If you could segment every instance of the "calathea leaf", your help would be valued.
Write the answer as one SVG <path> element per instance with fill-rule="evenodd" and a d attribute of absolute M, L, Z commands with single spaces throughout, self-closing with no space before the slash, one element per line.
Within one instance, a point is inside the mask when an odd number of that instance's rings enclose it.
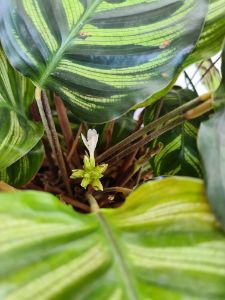
<path fill-rule="evenodd" d="M 82 215 L 65 206 L 56 198 L 50 194 L 35 192 L 21 192 L 10 194 L 0 194 L 0 224 L 2 228 L 0 243 L 0 287 L 1 299 L 33 299 L 37 300 L 60 299 L 106 300 L 111 299 L 136 300 L 149 299 L 157 300 L 162 299 L 225 299 L 225 237 L 219 229 L 206 201 L 202 182 L 197 180 L 180 178 L 170 178 L 165 180 L 146 183 L 140 187 L 128 197 L 126 203 L 119 209 L 106 209 L 87 215 Z"/>
<path fill-rule="evenodd" d="M 205 22 L 204 27 L 197 44 L 194 50 L 188 57 L 184 62 L 181 69 L 185 69 L 188 66 L 194 63 L 209 59 L 220 51 L 225 37 L 225 9 L 224 0 L 211 0 L 209 4 L 209 8 L 207 16 Z M 179 71 L 172 82 L 165 89 L 161 90 L 152 96 L 139 106 L 147 106 L 155 102 L 167 93 L 168 93 L 175 83 L 179 74 Z"/>
<path fill-rule="evenodd" d="M 209 201 L 219 220 L 225 230 L 225 136 L 224 132 L 225 124 L 225 107 L 217 113 L 208 121 L 201 124 L 198 140 L 199 150 L 201 154 L 204 165 L 205 173 L 206 184 L 207 194 Z"/>
<path fill-rule="evenodd" d="M 202 177 L 202 172 L 200 159 L 197 147 L 197 135 L 200 124 L 203 119 L 202 118 L 190 121 L 186 121 L 172 130 L 162 135 L 153 141 L 149 146 L 153 148 L 161 144 L 161 149 L 150 161 L 155 176 L 166 175 L 179 175 L 197 177 Z M 174 89 L 162 98 L 163 104 L 159 117 L 165 114 L 179 106 L 197 97 L 196 93 L 190 90 L 177 88 L 178 89 Z M 157 110 L 158 104 L 150 107 L 146 110 L 145 117 L 145 124 L 151 122 L 155 112 Z"/>
<path fill-rule="evenodd" d="M 208 7 L 208 0 L 191 0 L 187 1 L 179 0 L 152 1 L 140 0 L 111 1 L 95 0 L 91 1 L 73 0 L 21 0 L 0 0 L 1 10 L 0 33 L 2 43 L 12 65 L 33 80 L 37 86 L 51 89 L 61 96 L 80 118 L 92 123 L 100 123 L 116 117 L 128 111 L 132 106 L 145 100 L 151 95 L 167 86 L 171 81 L 184 61 L 191 52 L 197 42 L 203 26 Z"/>
<path fill-rule="evenodd" d="M 225 104 L 225 39 L 224 42 L 224 47 L 222 53 L 222 62 L 221 69 L 222 77 L 220 85 L 216 91 L 215 90 L 214 96 L 215 108 L 217 109 L 224 106 Z"/>
<path fill-rule="evenodd" d="M 40 168 L 42 161 L 43 163 L 44 154 L 43 147 L 41 143 L 38 143 L 35 147 L 24 156 L 7 168 L 0 171 L 0 181 L 3 181 L 15 187 L 19 187 L 24 185 L 31 180 L 38 171 Z"/>
<path fill-rule="evenodd" d="M 225 37 L 225 9 L 224 0 L 211 0 L 209 4 L 209 8 L 208 13 L 204 27 L 199 40 L 192 54 L 188 58 L 185 62 L 183 67 L 187 66 L 196 62 L 208 59 L 220 51 Z"/>
<path fill-rule="evenodd" d="M 201 76 L 203 77 L 201 82 L 208 90 L 213 92 L 213 91 L 217 90 L 220 85 L 221 79 L 221 77 L 219 71 L 212 60 L 213 59 L 208 59 L 208 60 L 201 62 L 198 66 L 199 71 Z"/>
<path fill-rule="evenodd" d="M 129 111 L 129 112 L 125 114 L 116 120 L 105 124 L 101 124 L 93 125 L 89 124 L 88 127 L 90 128 L 92 127 L 96 129 L 99 134 L 99 141 L 97 150 L 103 151 L 104 148 L 110 145 L 114 145 L 120 142 L 135 131 L 136 126 L 137 128 L 137 123 L 134 118 L 134 111 Z"/>
<path fill-rule="evenodd" d="M 42 125 L 39 124 L 32 121 L 28 118 L 28 111 L 34 96 L 34 87 L 30 80 L 23 77 L 14 70 L 9 64 L 1 49 L 0 50 L 0 122 L 1 126 L 0 133 L 0 171 L 5 169 L 14 163 L 30 151 L 38 142 L 42 136 L 43 132 Z"/>
<path fill-rule="evenodd" d="M 219 110 L 216 114 L 212 116 L 210 120 L 201 124 L 200 130 L 198 138 L 198 144 L 204 165 L 206 185 L 207 194 L 209 201 L 219 220 L 223 226 L 225 231 L 225 135 L 224 131 L 225 125 L 225 47 L 223 53 L 222 74 L 222 80 L 221 84 L 219 88 L 215 94 L 215 102 L 216 108 L 219 108 Z"/>

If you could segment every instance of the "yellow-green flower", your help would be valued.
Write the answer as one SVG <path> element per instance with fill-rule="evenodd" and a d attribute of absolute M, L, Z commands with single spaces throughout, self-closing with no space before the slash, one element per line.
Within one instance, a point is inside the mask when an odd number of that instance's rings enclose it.
<path fill-rule="evenodd" d="M 100 180 L 104 175 L 103 174 L 106 170 L 108 166 L 107 164 L 95 165 L 95 163 L 94 152 L 97 145 L 98 139 L 98 135 L 96 131 L 97 130 L 88 130 L 87 139 L 82 135 L 82 137 L 83 141 L 89 152 L 89 156 L 87 153 L 84 157 L 84 166 L 83 170 L 79 169 L 72 170 L 73 174 L 72 172 L 71 178 L 74 179 L 83 178 L 81 184 L 82 188 L 87 188 L 88 185 L 90 185 L 96 190 L 103 190 L 103 188 L 102 184 Z"/>

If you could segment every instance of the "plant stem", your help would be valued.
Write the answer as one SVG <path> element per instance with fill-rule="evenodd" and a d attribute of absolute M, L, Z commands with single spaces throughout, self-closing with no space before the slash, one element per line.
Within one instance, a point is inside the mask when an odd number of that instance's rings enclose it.
<path fill-rule="evenodd" d="M 86 193 L 86 197 L 90 205 L 91 209 L 92 212 L 97 213 L 99 212 L 100 208 L 96 200 L 92 194 L 88 192 Z"/>
<path fill-rule="evenodd" d="M 3 192 L 16 192 L 19 191 L 15 188 L 2 181 L 0 181 L 0 191 Z"/>
<path fill-rule="evenodd" d="M 150 159 L 153 156 L 158 152 L 159 152 L 161 147 L 157 146 L 159 147 L 157 147 L 153 149 L 147 148 L 144 155 L 143 155 L 137 160 L 132 168 L 127 171 L 125 175 L 120 182 L 119 181 L 120 186 L 124 186 L 129 183 L 129 182 L 137 172 L 138 174 L 139 172 Z"/>
<path fill-rule="evenodd" d="M 38 87 L 36 90 L 35 96 L 40 113 L 47 135 L 50 144 L 54 155 L 58 163 L 58 166 L 60 170 L 63 181 L 66 187 L 67 191 L 70 196 L 72 196 L 72 190 L 70 184 L 69 178 L 66 167 L 59 141 L 52 115 L 51 110 L 46 93 L 44 91 L 43 95 L 43 99 L 42 101 L 41 93 L 41 89 Z"/>
<path fill-rule="evenodd" d="M 70 204 L 74 207 L 80 209 L 85 212 L 88 213 L 90 212 L 90 207 L 87 205 L 75 199 L 73 199 L 64 195 L 60 195 L 60 199 L 65 203 Z"/>
<path fill-rule="evenodd" d="M 136 188 L 139 184 L 141 180 L 141 178 L 143 171 L 144 166 L 142 166 L 139 171 L 137 176 L 136 183 L 134 188 Z"/>
<path fill-rule="evenodd" d="M 104 161 L 108 163 L 110 163 L 108 162 L 119 160 L 128 155 L 134 151 L 136 151 L 137 148 L 140 148 L 144 146 L 151 141 L 161 135 L 181 124 L 185 121 L 184 117 L 180 117 L 175 120 L 171 121 L 169 124 L 164 127 L 153 132 L 148 135 L 141 140 L 131 145 L 118 153 L 113 155 L 114 156 L 106 160 Z"/>
<path fill-rule="evenodd" d="M 149 124 L 148 125 L 132 134 L 128 137 L 119 143 L 109 149 L 97 157 L 96 161 L 99 163 L 100 162 L 105 161 L 111 157 L 117 152 L 121 151 L 124 148 L 128 148 L 128 145 L 140 138 L 144 135 L 149 133 L 151 131 L 161 126 L 172 119 L 184 114 L 185 113 L 189 110 L 195 107 L 203 102 L 208 100 L 212 98 L 212 94 L 211 93 L 207 93 L 203 95 L 202 95 L 191 101 L 177 108 L 158 119 Z"/>
<path fill-rule="evenodd" d="M 133 191 L 130 189 L 118 186 L 115 187 L 105 188 L 104 189 L 104 190 L 100 192 L 103 193 L 109 193 L 113 192 L 118 193 L 124 193 L 122 194 L 127 195 L 131 193 Z"/>
<path fill-rule="evenodd" d="M 51 173 L 52 178 L 56 179 L 57 177 L 57 171 L 58 173 L 57 166 L 55 164 L 55 160 L 53 158 L 51 154 L 51 149 L 50 144 L 49 144 L 47 139 L 44 137 L 43 139 L 42 137 L 42 142 L 44 146 L 46 157 L 47 163 L 49 167 L 49 169 Z"/>
<path fill-rule="evenodd" d="M 210 71 L 221 58 L 221 54 L 216 60 L 215 62 L 212 62 L 212 60 L 210 60 L 211 64 L 210 66 L 205 72 L 195 85 L 196 86 L 205 78 Z M 204 63 L 203 61 L 202 63 Z"/>
<path fill-rule="evenodd" d="M 211 99 L 207 101 L 206 101 L 200 105 L 195 108 L 192 109 L 185 113 L 185 117 L 187 120 L 191 120 L 197 118 L 210 111 L 213 107 L 213 100 Z"/>
<path fill-rule="evenodd" d="M 42 92 L 41 88 L 37 87 L 36 86 L 35 94 L 35 98 L 39 111 L 42 121 L 42 122 L 44 126 L 47 137 L 51 147 L 54 155 L 56 155 L 55 149 L 53 143 L 53 141 L 50 129 L 48 123 L 48 122 L 43 105 L 42 98 Z"/>
<path fill-rule="evenodd" d="M 58 116 L 60 127 L 62 131 L 68 151 L 69 152 L 71 148 L 73 141 L 73 134 L 71 126 L 67 115 L 67 111 L 64 105 L 64 104 L 59 96 L 55 95 L 54 97 L 56 109 Z"/>
<path fill-rule="evenodd" d="M 107 150 L 111 145 L 113 133 L 115 122 L 116 121 L 112 121 L 108 123 L 105 127 L 103 134 L 103 139 L 105 146 L 103 147 Z"/>
<path fill-rule="evenodd" d="M 74 166 L 80 168 L 81 166 L 81 165 L 78 154 L 77 149 L 77 147 L 79 140 L 83 127 L 83 123 L 81 123 L 78 129 L 75 139 L 73 143 L 70 151 L 68 155 L 68 160 L 69 162 L 73 162 Z"/>

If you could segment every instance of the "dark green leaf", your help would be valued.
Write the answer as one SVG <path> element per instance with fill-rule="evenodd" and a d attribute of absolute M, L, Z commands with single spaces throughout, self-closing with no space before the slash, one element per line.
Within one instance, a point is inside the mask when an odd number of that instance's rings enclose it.
<path fill-rule="evenodd" d="M 34 87 L 31 81 L 17 73 L 9 64 L 1 49 L 0 50 L 0 122 L 1 126 L 0 133 L 0 170 L 3 170 L 10 166 L 30 151 L 40 140 L 43 134 L 43 130 L 42 125 L 31 121 L 28 117 L 29 108 L 34 96 Z"/>
<path fill-rule="evenodd" d="M 179 175 L 197 177 L 202 177 L 202 173 L 197 146 L 197 135 L 199 126 L 202 119 L 195 119 L 197 120 L 187 121 L 159 137 L 150 144 L 150 147 L 154 148 L 159 144 L 162 148 L 150 161 L 155 176 L 168 175 Z M 160 114 L 160 116 L 164 115 L 179 106 L 197 97 L 196 92 L 186 89 L 177 89 L 171 91 L 162 99 L 163 105 Z M 145 121 L 146 124 L 152 121 L 154 113 L 158 106 L 158 103 L 157 106 L 149 107 L 146 112 Z"/>
<path fill-rule="evenodd" d="M 185 61 L 180 70 L 184 69 L 188 66 L 194 63 L 210 58 L 214 55 L 218 53 L 221 49 L 225 36 L 225 9 L 224 0 L 211 0 L 209 6 L 208 15 L 207 15 L 205 24 L 199 40 L 194 50 Z M 159 99 L 167 93 L 168 93 L 175 83 L 179 74 L 178 71 L 172 82 L 165 89 L 161 90 L 152 96 L 139 106 L 146 106 L 153 103 Z"/>
<path fill-rule="evenodd" d="M 204 28 L 196 47 L 192 54 L 188 58 L 185 62 L 184 67 L 200 61 L 205 60 L 211 57 L 220 51 L 225 37 L 225 9 L 224 0 L 211 0 L 209 5 L 209 9 Z"/>
<path fill-rule="evenodd" d="M 22 186 L 31 180 L 35 175 L 38 171 L 43 161 L 44 155 L 43 147 L 41 143 L 38 143 L 28 154 L 24 156 L 16 162 L 4 170 L 0 170 L 0 181 L 3 181 L 15 187 L 19 187 Z"/>
<path fill-rule="evenodd" d="M 209 201 L 219 220 L 225 230 L 225 130 L 225 107 L 224 103 L 225 97 L 225 50 L 224 48 L 223 57 L 222 74 L 223 76 L 221 85 L 215 95 L 216 106 L 217 108 L 223 104 L 223 107 L 208 121 L 201 124 L 198 140 L 198 144 L 204 165 L 207 194 Z"/>
<path fill-rule="evenodd" d="M 92 123 L 100 123 L 119 116 L 129 110 L 132 106 L 145 100 L 153 94 L 165 88 L 172 80 L 187 57 L 196 45 L 203 26 L 208 7 L 208 0 L 175 0 L 153 1 L 139 0 L 111 1 L 95 0 L 91 1 L 75 0 L 38 0 L 0 0 L 1 10 L 0 33 L 2 44 L 13 66 L 33 80 L 37 86 L 51 89 L 60 95 L 75 112 L 78 117 Z"/>
<path fill-rule="evenodd" d="M 225 108 L 224 108 L 213 116 L 209 121 L 202 123 L 199 134 L 198 141 L 199 148 L 202 158 L 204 164 L 206 184 L 207 188 L 207 194 L 209 201 L 219 220 L 223 225 L 225 230 L 225 136 L 224 132 L 225 124 Z"/>
<path fill-rule="evenodd" d="M 219 87 L 216 91 L 214 95 L 215 104 L 215 108 L 218 109 L 222 106 L 222 108 L 225 104 L 225 42 L 224 44 L 224 48 L 222 54 L 222 64 L 221 69 L 222 77 L 221 82 Z"/>

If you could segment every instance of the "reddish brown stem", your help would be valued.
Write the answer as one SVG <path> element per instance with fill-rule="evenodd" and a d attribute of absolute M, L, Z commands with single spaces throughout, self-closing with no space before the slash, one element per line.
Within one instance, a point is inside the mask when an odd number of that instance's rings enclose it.
<path fill-rule="evenodd" d="M 60 127 L 62 131 L 68 151 L 69 152 L 72 146 L 73 140 L 73 134 L 71 126 L 67 115 L 67 111 L 64 105 L 64 104 L 59 96 L 55 95 L 54 99 L 59 122 Z"/>
<path fill-rule="evenodd" d="M 103 140 L 105 144 L 105 147 L 103 148 L 108 149 L 111 145 L 113 132 L 115 124 L 115 121 L 112 121 L 107 124 L 103 133 Z"/>
<path fill-rule="evenodd" d="M 47 163 L 52 176 L 52 178 L 56 179 L 57 177 L 58 170 L 55 164 L 55 162 L 52 156 L 52 153 L 50 145 L 47 140 L 48 139 L 43 138 L 42 141 L 44 146 L 46 158 Z"/>
<path fill-rule="evenodd" d="M 106 188 L 102 191 L 100 192 L 103 193 L 111 193 L 113 192 L 118 193 L 122 193 L 127 196 L 127 195 L 131 193 L 133 191 L 130 189 L 119 186 L 117 186 L 115 187 Z"/>
<path fill-rule="evenodd" d="M 69 197 L 64 195 L 60 195 L 60 197 L 61 201 L 65 203 L 70 204 L 74 207 L 80 209 L 85 212 L 88 213 L 91 211 L 90 207 L 87 205 L 75 199 L 73 199 Z"/>
<path fill-rule="evenodd" d="M 51 135 L 53 152 L 55 153 L 55 157 L 58 163 L 62 178 L 67 190 L 68 194 L 72 196 L 72 191 L 69 178 L 69 174 L 67 173 L 67 169 L 63 156 L 62 150 L 59 142 L 58 137 L 55 126 L 50 107 L 47 96 L 45 92 L 43 92 L 43 101 L 42 99 L 43 106 L 45 113 L 46 118 L 48 123 L 49 129 Z"/>
<path fill-rule="evenodd" d="M 68 155 L 68 160 L 69 162 L 73 162 L 74 165 L 79 168 L 81 167 L 81 165 L 78 154 L 77 148 L 79 140 L 83 127 L 83 123 L 81 123 L 79 127 L 75 138 L 70 151 Z"/>
<path fill-rule="evenodd" d="M 105 161 L 106 162 L 108 163 L 112 161 L 117 161 L 125 157 L 131 153 L 132 153 L 138 149 L 139 149 L 157 137 L 170 130 L 183 123 L 186 120 L 182 117 L 180 117 L 171 122 L 166 126 L 162 128 L 151 133 L 144 138 L 131 145 L 122 151 L 116 154 L 111 158 Z"/>

